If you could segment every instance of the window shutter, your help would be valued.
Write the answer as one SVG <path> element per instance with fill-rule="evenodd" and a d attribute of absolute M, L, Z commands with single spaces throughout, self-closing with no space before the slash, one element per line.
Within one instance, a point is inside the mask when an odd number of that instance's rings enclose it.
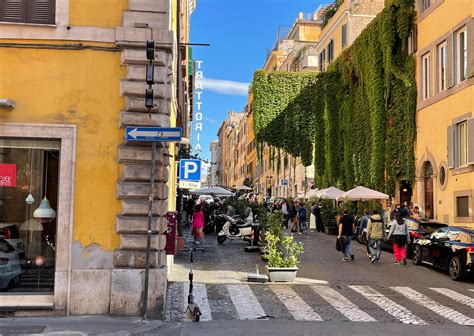
<path fill-rule="evenodd" d="M 26 22 L 27 12 L 27 6 L 28 0 L 0 0 L 0 21 L 7 22 Z"/>
<path fill-rule="evenodd" d="M 454 168 L 455 164 L 454 149 L 454 126 L 452 125 L 447 127 L 447 135 L 448 155 L 448 167 L 450 168 Z"/>
<path fill-rule="evenodd" d="M 446 44 L 446 82 L 447 88 L 450 88 L 454 86 L 454 57 L 453 40 L 453 36 L 452 34 L 447 37 Z"/>
<path fill-rule="evenodd" d="M 48 24 L 55 24 L 55 0 L 29 0 L 27 20 L 29 23 Z"/>
<path fill-rule="evenodd" d="M 471 19 L 467 24 L 466 31 L 467 29 L 467 48 L 468 46 L 467 55 L 467 76 L 468 78 L 474 76 L 474 20 L 472 17 Z"/>
<path fill-rule="evenodd" d="M 467 149 L 468 153 L 467 158 L 468 164 L 474 164 L 474 118 L 471 118 L 467 120 L 467 144 L 468 148 Z"/>

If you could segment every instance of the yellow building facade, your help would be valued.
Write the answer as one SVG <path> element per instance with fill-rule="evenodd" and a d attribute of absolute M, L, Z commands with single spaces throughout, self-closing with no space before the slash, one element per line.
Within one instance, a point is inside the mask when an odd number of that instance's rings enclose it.
<path fill-rule="evenodd" d="M 434 1 L 417 1 L 418 16 L 417 21 L 417 72 L 418 98 L 416 119 L 417 135 L 415 151 L 416 165 L 416 181 L 414 191 L 414 202 L 418 205 L 425 216 L 453 225 L 474 227 L 474 121 L 473 117 L 474 101 L 474 4 L 471 0 L 449 1 L 434 0 Z"/>
<path fill-rule="evenodd" d="M 176 41 L 188 42 L 188 1 L 107 0 L 93 2 L 84 0 L 50 0 L 44 7 L 17 12 L 1 1 L 0 18 L 0 179 L 16 177 L 16 183 L 0 185 L 0 229 L 18 231 L 21 246 L 18 273 L 8 280 L 8 288 L 16 288 L 15 293 L 0 294 L 0 305 L 54 309 L 65 314 L 100 314 L 139 315 L 141 311 L 144 272 L 151 150 L 146 143 L 124 142 L 126 126 L 145 126 L 182 127 L 186 133 L 187 116 L 179 118 L 178 111 L 188 110 L 189 97 L 180 98 L 181 89 L 176 86 L 179 76 L 187 78 L 188 73 L 179 73 L 177 62 L 180 47 Z M 159 144 L 157 158 L 150 281 L 149 316 L 161 314 L 166 290 L 166 211 L 175 209 L 175 162 L 176 145 L 172 144 L 163 148 Z M 145 42 L 152 35 L 156 43 L 154 66 L 154 106 L 149 117 L 144 103 L 146 55 Z M 33 273 L 43 279 L 41 287 L 33 289 L 25 285 Z M 51 213 L 43 199 L 49 200 L 49 207 L 56 213 L 42 218 L 36 210 L 43 208 L 43 215 Z M 180 57 L 187 61 L 185 50 Z"/>

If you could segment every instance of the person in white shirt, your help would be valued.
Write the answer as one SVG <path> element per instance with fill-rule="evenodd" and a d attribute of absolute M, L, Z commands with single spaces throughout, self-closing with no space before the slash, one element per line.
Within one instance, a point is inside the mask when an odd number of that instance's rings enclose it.
<path fill-rule="evenodd" d="M 283 215 L 283 218 L 282 227 L 286 229 L 288 228 L 288 222 L 290 219 L 290 214 L 286 200 L 283 200 L 281 206 L 282 211 Z"/>

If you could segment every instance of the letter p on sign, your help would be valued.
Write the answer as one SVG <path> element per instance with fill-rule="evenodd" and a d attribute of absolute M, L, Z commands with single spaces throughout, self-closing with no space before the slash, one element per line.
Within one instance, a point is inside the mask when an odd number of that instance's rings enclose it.
<path fill-rule="evenodd" d="M 184 160 L 180 160 L 180 181 L 200 181 L 201 177 L 201 161 L 199 160 L 186 160 L 182 159 Z"/>

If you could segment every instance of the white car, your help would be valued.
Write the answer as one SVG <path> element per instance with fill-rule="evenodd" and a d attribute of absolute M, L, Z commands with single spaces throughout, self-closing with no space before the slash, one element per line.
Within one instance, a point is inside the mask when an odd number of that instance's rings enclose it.
<path fill-rule="evenodd" d="M 0 223 L 0 238 L 4 239 L 10 244 L 14 247 L 20 258 L 20 259 L 24 259 L 25 256 L 24 247 L 22 240 L 21 240 L 18 228 L 15 224 L 11 223 Z"/>
<path fill-rule="evenodd" d="M 5 289 L 12 285 L 19 283 L 22 271 L 20 266 L 20 262 L 18 254 L 14 247 L 4 239 L 0 238 L 0 289 Z"/>

